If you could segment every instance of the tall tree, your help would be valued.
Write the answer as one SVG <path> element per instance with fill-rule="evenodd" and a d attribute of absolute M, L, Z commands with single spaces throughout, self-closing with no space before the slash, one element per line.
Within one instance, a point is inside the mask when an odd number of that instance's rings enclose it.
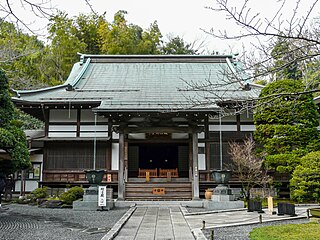
<path fill-rule="evenodd" d="M 271 56 L 273 57 L 274 61 L 275 77 L 276 75 L 275 80 L 284 79 L 292 79 L 296 80 L 302 78 L 302 71 L 300 66 L 302 63 L 299 64 L 297 60 L 297 56 L 295 55 L 299 54 L 299 52 L 291 51 L 293 47 L 292 41 L 283 38 L 279 38 L 271 52 Z"/>
<path fill-rule="evenodd" d="M 86 44 L 85 53 L 92 54 L 100 54 L 99 38 L 100 38 L 98 30 L 100 27 L 100 25 L 106 23 L 105 14 L 101 15 L 91 14 L 87 15 L 83 14 L 78 15 L 80 16 L 75 17 L 73 23 L 75 31 L 75 35 L 81 42 Z"/>
<path fill-rule="evenodd" d="M 114 15 L 114 19 L 112 23 L 106 22 L 100 26 L 99 32 L 101 45 L 100 46 L 101 53 L 108 54 L 155 54 L 159 53 L 158 48 L 160 46 L 160 42 L 161 34 L 156 22 L 152 24 L 149 30 L 144 31 L 140 26 L 132 24 L 128 24 L 126 18 L 125 20 L 126 11 L 119 11 Z"/>
<path fill-rule="evenodd" d="M 256 130 L 254 134 L 255 140 L 262 146 L 262 150 L 266 158 L 265 163 L 267 167 L 282 172 L 292 173 L 294 169 L 299 163 L 299 158 L 308 152 L 318 148 L 318 133 L 317 129 L 318 123 L 318 115 L 317 108 L 313 101 L 313 97 L 311 93 L 300 94 L 306 89 L 301 80 L 279 80 L 268 84 L 268 85 L 262 89 L 254 114 L 254 121 L 256 125 Z"/>
<path fill-rule="evenodd" d="M 46 55 L 45 62 L 49 72 L 51 70 L 50 76 L 55 80 L 61 82 L 65 81 L 74 63 L 78 61 L 78 57 L 77 52 L 83 52 L 86 48 L 86 44 L 80 40 L 76 34 L 77 30 L 73 23 L 73 20 L 69 18 L 67 14 L 63 12 L 59 12 L 56 16 L 51 17 L 49 27 L 49 39 L 51 40 L 51 44 L 48 48 L 48 54 Z"/>
<path fill-rule="evenodd" d="M 27 147 L 27 140 L 24 132 L 20 129 L 21 123 L 17 122 L 19 121 L 14 120 L 14 107 L 12 102 L 8 91 L 9 87 L 8 80 L 3 71 L 0 70 L 0 149 L 7 151 L 11 159 L 10 161 L 6 161 L 2 159 L 0 162 L 0 172 L 5 174 L 12 173 L 20 169 L 25 169 L 29 167 L 31 163 L 29 153 Z"/>
<path fill-rule="evenodd" d="M 26 34 L 16 28 L 14 24 L 6 22 L 0 20 L 0 66 L 6 73 L 9 79 L 10 86 L 17 89 L 34 88 L 40 87 L 46 85 L 46 80 L 44 76 L 44 73 L 39 66 L 42 62 L 43 52 L 45 48 L 43 43 L 37 39 L 37 37 Z"/>
<path fill-rule="evenodd" d="M 177 36 L 173 37 L 169 37 L 169 41 L 166 43 L 164 45 L 161 49 L 161 52 L 164 54 L 196 54 L 197 52 L 197 50 L 193 48 L 192 44 L 188 43 L 185 42 L 181 37 Z"/>

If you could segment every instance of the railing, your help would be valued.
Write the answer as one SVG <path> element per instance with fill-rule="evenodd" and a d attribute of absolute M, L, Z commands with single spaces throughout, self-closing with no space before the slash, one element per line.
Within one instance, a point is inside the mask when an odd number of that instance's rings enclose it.
<path fill-rule="evenodd" d="M 179 177 L 178 171 L 177 167 L 176 169 L 161 169 L 160 167 L 159 172 L 159 177 L 167 177 L 170 173 L 170 177 Z"/>
<path fill-rule="evenodd" d="M 43 182 L 62 183 L 86 183 L 87 181 L 84 171 L 80 170 L 68 170 L 70 171 L 64 170 L 44 170 L 43 173 Z M 103 178 L 103 182 L 117 182 L 118 176 L 118 171 L 109 171 L 107 170 Z"/>
<path fill-rule="evenodd" d="M 140 169 L 139 167 L 138 177 L 142 177 L 145 178 L 147 174 L 148 171 L 149 173 L 149 177 L 157 177 L 157 168 L 153 169 Z"/>

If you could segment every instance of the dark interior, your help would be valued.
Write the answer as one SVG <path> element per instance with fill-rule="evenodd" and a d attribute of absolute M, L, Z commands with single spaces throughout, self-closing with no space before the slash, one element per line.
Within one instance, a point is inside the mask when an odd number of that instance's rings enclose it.
<path fill-rule="evenodd" d="M 169 169 L 173 169 L 178 168 L 178 145 L 174 144 L 148 144 L 146 145 L 141 145 L 139 149 L 139 168 L 152 169 L 156 168 Z"/>
<path fill-rule="evenodd" d="M 129 144 L 128 159 L 128 171 L 129 177 L 134 178 L 138 176 L 138 169 L 164 169 L 174 169 L 178 168 L 179 177 L 188 177 L 189 171 L 189 149 L 188 144 L 184 143 L 138 143 L 136 144 Z"/>

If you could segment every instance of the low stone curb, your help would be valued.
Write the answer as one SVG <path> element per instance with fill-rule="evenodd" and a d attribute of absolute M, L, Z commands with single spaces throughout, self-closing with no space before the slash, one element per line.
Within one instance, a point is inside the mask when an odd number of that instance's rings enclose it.
<path fill-rule="evenodd" d="M 202 215 L 216 213 L 230 212 L 243 211 L 248 209 L 245 208 L 242 208 L 238 209 L 234 209 L 218 210 L 203 211 L 199 212 L 191 212 L 191 213 L 186 209 L 185 208 L 184 215 L 187 216 L 198 215 Z"/>
<path fill-rule="evenodd" d="M 207 240 L 207 239 L 203 233 L 201 229 L 196 229 L 192 230 L 192 232 L 196 240 Z"/>
<path fill-rule="evenodd" d="M 249 225 L 260 224 L 260 221 L 258 220 L 252 220 L 254 221 L 250 221 L 241 223 L 237 222 L 238 223 L 233 223 L 223 224 L 211 226 L 205 227 L 205 229 L 219 228 L 230 227 L 242 226 Z M 262 223 L 277 222 L 288 220 L 306 219 L 308 217 L 304 216 L 296 216 L 294 217 L 288 217 L 277 219 L 267 219 L 262 221 Z"/>
<path fill-rule="evenodd" d="M 188 221 L 187 221 L 185 217 L 188 212 L 188 211 L 185 206 L 180 206 L 180 211 L 181 211 L 184 218 L 189 227 L 189 228 L 191 231 L 193 235 L 196 240 L 207 240 L 207 239 L 204 234 L 201 230 L 202 229 L 191 229 L 191 227 Z"/>
<path fill-rule="evenodd" d="M 111 229 L 101 240 L 111 240 L 115 238 L 115 237 L 119 232 L 123 226 L 128 220 L 136 209 L 135 205 L 134 207 L 131 207 L 121 218 Z"/>

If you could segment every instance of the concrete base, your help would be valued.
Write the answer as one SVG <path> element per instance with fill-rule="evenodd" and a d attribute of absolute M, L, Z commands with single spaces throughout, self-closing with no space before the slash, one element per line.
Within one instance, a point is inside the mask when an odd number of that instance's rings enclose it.
<path fill-rule="evenodd" d="M 212 210 L 220 210 L 233 209 L 244 208 L 244 202 L 242 201 L 214 201 L 206 200 L 205 202 L 204 200 L 203 206 L 205 209 Z"/>
<path fill-rule="evenodd" d="M 83 200 L 74 201 L 73 204 L 73 210 L 88 211 L 107 210 L 109 210 L 113 208 L 114 206 L 114 201 L 112 200 L 107 200 L 106 205 L 105 207 L 99 207 L 98 204 L 98 191 L 97 187 L 92 187 L 92 186 L 87 189 L 86 189 L 84 193 Z"/>
<path fill-rule="evenodd" d="M 106 205 L 108 206 L 103 207 L 99 207 L 96 201 L 86 201 L 78 200 L 73 202 L 73 210 L 84 211 L 90 211 L 105 210 L 109 210 L 113 208 L 115 204 L 114 205 L 114 201 L 107 201 Z"/>
<path fill-rule="evenodd" d="M 233 195 L 212 195 L 211 200 L 214 201 L 220 201 L 218 202 L 223 201 L 233 201 L 235 200 L 235 196 Z"/>
<path fill-rule="evenodd" d="M 74 201 L 73 204 L 73 210 L 88 211 L 96 211 L 98 208 L 97 201 L 87 201 L 77 200 L 79 201 Z"/>

